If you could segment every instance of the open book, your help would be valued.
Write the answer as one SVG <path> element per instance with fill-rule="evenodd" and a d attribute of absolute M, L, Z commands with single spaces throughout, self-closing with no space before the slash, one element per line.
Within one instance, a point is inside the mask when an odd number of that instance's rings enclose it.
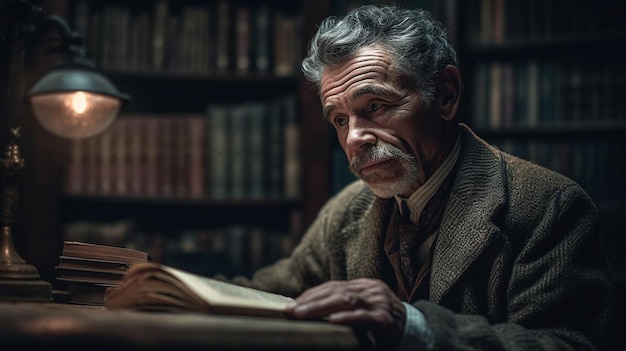
<path fill-rule="evenodd" d="M 285 317 L 284 311 L 293 298 L 240 286 L 198 275 L 158 263 L 150 262 L 134 264 L 126 273 L 124 277 L 117 286 L 108 288 L 104 297 L 105 305 L 110 309 L 119 309 L 123 308 L 160 311 L 183 310 L 221 314 L 275 317 Z"/>

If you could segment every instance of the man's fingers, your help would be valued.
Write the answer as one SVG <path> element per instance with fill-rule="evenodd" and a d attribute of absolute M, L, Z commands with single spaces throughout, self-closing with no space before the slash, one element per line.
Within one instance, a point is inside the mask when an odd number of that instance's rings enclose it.
<path fill-rule="evenodd" d="M 390 299 L 392 294 L 386 290 L 386 285 L 376 280 L 368 279 L 359 279 L 350 281 L 334 281 L 328 282 L 310 289 L 297 298 L 295 303 L 288 307 L 287 313 L 296 318 L 320 318 L 339 312 L 355 310 L 375 310 L 378 308 L 385 308 L 389 305 Z"/>
<path fill-rule="evenodd" d="M 298 301 L 289 307 L 288 311 L 292 313 L 297 318 L 320 318 L 339 311 L 344 311 L 356 309 L 361 307 L 365 307 L 365 303 L 356 293 L 342 294 L 332 293 L 330 294 L 323 294 L 313 299 L 307 300 L 304 302 Z"/>
<path fill-rule="evenodd" d="M 361 279 L 349 281 L 330 281 L 311 288 L 302 293 L 296 300 L 300 303 L 321 299 L 330 295 L 335 294 L 357 292 L 363 290 L 371 280 Z"/>

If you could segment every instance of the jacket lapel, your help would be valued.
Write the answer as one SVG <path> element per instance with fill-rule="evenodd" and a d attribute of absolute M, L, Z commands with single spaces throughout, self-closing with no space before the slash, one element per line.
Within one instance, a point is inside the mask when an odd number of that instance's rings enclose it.
<path fill-rule="evenodd" d="M 371 205 L 361 217 L 343 230 L 346 234 L 345 235 L 351 237 L 350 252 L 356 252 L 361 254 L 361 257 L 347 257 L 347 279 L 353 279 L 365 277 L 375 277 L 380 278 L 388 274 L 389 264 L 384 251 L 384 238 L 389 221 L 395 205 L 394 199 L 387 199 L 375 198 Z"/>
<path fill-rule="evenodd" d="M 498 220 L 498 213 L 505 208 L 507 194 L 505 188 L 506 181 L 503 162 L 499 151 L 475 136 L 468 128 L 464 127 L 462 131 L 463 145 L 459 160 L 459 167 L 439 230 L 433 258 L 430 289 L 430 300 L 434 302 L 440 302 L 448 291 L 480 256 L 489 245 L 491 241 L 500 231 L 496 224 Z"/>

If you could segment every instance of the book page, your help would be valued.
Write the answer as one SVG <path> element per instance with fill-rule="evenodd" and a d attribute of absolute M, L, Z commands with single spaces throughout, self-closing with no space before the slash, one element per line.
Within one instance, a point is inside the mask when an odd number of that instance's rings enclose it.
<path fill-rule="evenodd" d="M 284 309 L 293 299 L 280 295 L 244 287 L 228 283 L 182 271 L 171 267 L 163 266 L 163 270 L 173 275 L 195 293 L 205 300 L 212 304 L 259 307 L 270 309 Z"/>

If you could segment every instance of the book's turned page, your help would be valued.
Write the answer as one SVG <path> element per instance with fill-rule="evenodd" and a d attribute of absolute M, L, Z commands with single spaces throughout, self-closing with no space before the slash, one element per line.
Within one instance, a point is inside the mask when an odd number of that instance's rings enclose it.
<path fill-rule="evenodd" d="M 105 305 L 111 309 L 124 308 L 146 310 L 186 310 L 219 314 L 256 315 L 254 316 L 285 317 L 284 312 L 287 306 L 293 299 L 280 295 L 240 286 L 202 276 L 164 265 L 152 262 L 135 264 L 131 267 L 117 287 L 112 287 L 107 290 L 105 297 Z"/>

